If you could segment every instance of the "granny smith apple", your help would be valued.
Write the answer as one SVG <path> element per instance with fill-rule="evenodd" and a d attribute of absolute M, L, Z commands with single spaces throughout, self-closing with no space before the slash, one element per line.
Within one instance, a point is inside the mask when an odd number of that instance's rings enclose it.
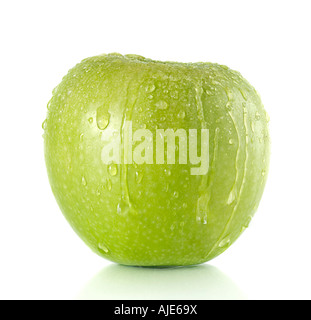
<path fill-rule="evenodd" d="M 45 159 L 50 183 L 59 207 L 74 230 L 94 252 L 109 260 L 125 265 L 154 266 L 192 265 L 208 261 L 225 251 L 246 229 L 258 207 L 266 182 L 269 163 L 270 145 L 267 116 L 258 93 L 239 73 L 221 65 L 209 63 L 184 63 L 155 61 L 136 55 L 107 54 L 86 59 L 70 70 L 53 92 L 44 126 Z"/>

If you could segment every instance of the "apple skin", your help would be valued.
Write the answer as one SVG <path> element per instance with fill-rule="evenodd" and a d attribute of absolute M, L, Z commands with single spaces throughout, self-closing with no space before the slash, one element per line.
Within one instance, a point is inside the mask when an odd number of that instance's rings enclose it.
<path fill-rule="evenodd" d="M 69 71 L 53 92 L 53 96 L 48 105 L 47 118 L 43 125 L 46 166 L 52 190 L 62 212 L 74 230 L 93 251 L 108 260 L 127 265 L 146 266 L 178 266 L 199 264 L 210 260 L 222 253 L 235 241 L 248 226 L 259 204 L 267 178 L 270 150 L 270 142 L 267 116 L 258 93 L 239 73 L 221 65 L 208 63 L 184 63 L 155 61 L 134 55 L 107 54 L 86 59 Z M 104 144 L 103 135 L 121 131 L 125 120 L 133 121 L 133 131 L 144 127 L 154 132 L 156 128 L 191 129 L 209 128 L 209 170 L 207 175 L 190 175 L 191 164 L 160 165 L 156 164 L 123 164 L 110 166 L 102 163 L 101 154 Z M 103 126 L 100 117 L 106 117 Z"/>

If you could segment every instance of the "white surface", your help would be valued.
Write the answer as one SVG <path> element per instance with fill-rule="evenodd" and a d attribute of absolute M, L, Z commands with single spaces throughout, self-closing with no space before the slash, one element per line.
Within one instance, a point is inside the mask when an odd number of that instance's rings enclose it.
<path fill-rule="evenodd" d="M 107 299 L 173 298 L 311 299 L 311 278 L 310 235 L 311 218 L 310 199 L 311 94 L 310 1 L 248 1 L 162 1 L 91 1 L 0 1 L 1 59 L 1 115 L 0 136 L 1 142 L 0 219 L 0 299 L 55 299 L 96 298 Z M 50 190 L 45 170 L 41 124 L 45 118 L 46 108 L 52 90 L 72 66 L 86 57 L 108 52 L 133 53 L 156 59 L 188 62 L 205 61 L 221 63 L 239 71 L 260 93 L 265 106 L 271 118 L 272 155 L 269 179 L 260 207 L 250 227 L 234 245 L 220 257 L 201 267 L 171 271 L 125 268 L 110 263 L 93 254 L 73 232 L 61 214 Z"/>

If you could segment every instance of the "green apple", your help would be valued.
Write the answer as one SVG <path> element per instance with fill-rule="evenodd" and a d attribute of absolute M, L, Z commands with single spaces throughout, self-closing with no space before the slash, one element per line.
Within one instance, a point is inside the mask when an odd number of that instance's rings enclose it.
<path fill-rule="evenodd" d="M 74 230 L 93 251 L 107 259 L 124 265 L 155 266 L 192 265 L 206 262 L 225 251 L 241 234 L 248 226 L 258 206 L 263 193 L 269 164 L 270 144 L 268 128 L 268 117 L 257 92 L 239 73 L 221 65 L 209 63 L 184 63 L 155 61 L 134 55 L 107 54 L 86 59 L 69 71 L 60 84 L 54 89 L 52 98 L 48 105 L 48 114 L 43 126 L 46 164 L 51 187 L 62 212 Z"/>

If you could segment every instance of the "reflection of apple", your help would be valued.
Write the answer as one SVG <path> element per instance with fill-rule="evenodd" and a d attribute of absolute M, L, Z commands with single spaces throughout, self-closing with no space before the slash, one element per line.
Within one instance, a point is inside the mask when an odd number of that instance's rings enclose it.
<path fill-rule="evenodd" d="M 164 268 L 145 268 L 129 267 L 112 264 L 105 267 L 86 284 L 79 293 L 76 298 L 78 300 L 128 300 L 130 296 L 130 300 L 244 300 L 248 298 L 243 291 L 238 287 L 236 283 L 221 271 L 215 267 L 208 264 L 196 266 Z"/>
<path fill-rule="evenodd" d="M 234 242 L 248 225 L 259 204 L 266 180 L 269 161 L 269 138 L 267 117 L 258 94 L 240 74 L 221 65 L 205 63 L 189 64 L 153 61 L 139 56 L 111 54 L 86 59 L 73 68 L 54 91 L 48 107 L 47 119 L 44 123 L 45 154 L 48 173 L 53 192 L 64 215 L 75 231 L 95 252 L 108 259 L 122 264 L 146 266 L 181 265 L 197 264 L 210 260 L 224 251 Z M 208 162 L 207 174 L 194 174 L 190 172 L 195 166 L 189 160 L 194 149 L 193 143 L 189 144 L 186 162 L 178 161 L 178 155 L 182 153 L 181 146 L 176 142 L 176 165 L 168 160 L 168 149 L 165 164 L 151 162 L 158 156 L 156 147 L 150 159 L 147 155 L 156 143 L 143 138 L 140 144 L 131 145 L 126 126 L 130 122 L 132 133 L 144 128 L 156 136 L 156 129 L 171 129 L 173 133 L 180 129 L 190 133 L 194 129 L 202 132 L 207 129 L 209 134 L 209 153 L 200 159 Z M 199 155 L 205 144 L 198 133 L 197 150 Z M 119 150 L 121 162 L 105 161 L 103 155 L 115 160 Z M 113 149 L 108 152 L 103 152 L 109 143 Z M 139 156 L 142 161 L 134 162 Z"/>

